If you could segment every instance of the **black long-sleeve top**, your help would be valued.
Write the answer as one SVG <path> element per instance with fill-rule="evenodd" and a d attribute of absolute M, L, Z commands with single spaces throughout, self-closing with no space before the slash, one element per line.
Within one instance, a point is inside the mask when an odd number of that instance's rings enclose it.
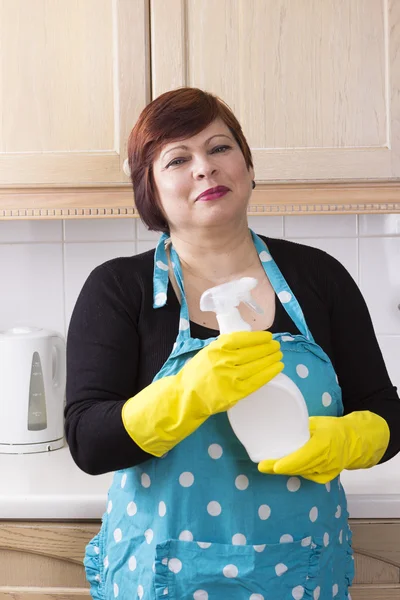
<path fill-rule="evenodd" d="M 66 436 L 73 459 L 82 470 L 90 474 L 98 474 L 134 466 L 152 457 L 135 444 L 124 428 L 121 413 L 124 402 L 149 385 L 170 354 L 178 333 L 180 305 L 171 284 L 168 289 L 166 307 L 153 309 L 153 271 L 154 249 L 136 256 L 113 259 L 95 268 L 87 279 L 77 300 L 70 323 L 67 341 L 67 384 L 65 416 Z M 400 451 L 400 401 L 395 387 L 391 384 L 373 328 L 366 304 L 356 284 L 344 267 L 335 259 L 321 250 L 288 241 L 262 237 L 302 308 L 309 328 L 315 340 L 329 356 L 335 369 L 341 389 L 345 414 L 359 410 L 369 410 L 385 418 L 390 428 L 390 442 L 381 462 L 388 460 Z M 276 297 L 276 313 L 270 332 L 300 333 Z M 216 331 L 191 322 L 191 336 L 203 339 L 219 335 Z"/>

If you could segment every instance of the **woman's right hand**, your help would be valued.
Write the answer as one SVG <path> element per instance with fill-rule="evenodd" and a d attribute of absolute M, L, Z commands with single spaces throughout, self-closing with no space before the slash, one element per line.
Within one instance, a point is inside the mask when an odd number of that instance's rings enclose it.
<path fill-rule="evenodd" d="M 269 381 L 283 369 L 282 356 L 279 343 L 273 340 L 270 332 L 238 332 L 221 336 L 200 351 L 175 375 L 167 376 L 155 381 L 127 401 L 122 407 L 122 418 L 124 426 L 130 436 L 144 451 L 159 457 L 196 430 L 212 414 L 226 411 L 238 401 L 256 390 Z"/>
<path fill-rule="evenodd" d="M 263 331 L 251 331 L 224 334 L 197 353 L 182 369 L 177 376 L 181 393 L 191 405 L 194 413 L 204 417 L 228 410 L 240 400 L 261 387 L 283 370 L 284 365 L 281 361 L 283 355 L 278 341 L 272 339 L 272 333 Z"/>

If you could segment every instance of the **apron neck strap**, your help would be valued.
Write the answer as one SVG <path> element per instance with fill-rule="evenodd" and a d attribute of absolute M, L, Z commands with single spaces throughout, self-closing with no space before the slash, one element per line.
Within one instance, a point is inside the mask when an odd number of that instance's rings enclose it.
<path fill-rule="evenodd" d="M 180 311 L 179 336 L 190 339 L 190 327 L 189 312 L 187 304 L 181 267 L 179 257 L 172 245 L 169 235 L 164 233 L 160 238 L 155 251 L 153 285 L 153 308 L 157 309 L 165 306 L 167 299 L 167 293 L 169 281 L 169 269 L 171 264 L 180 295 Z M 265 242 L 250 229 L 254 244 L 265 272 L 280 302 L 303 336 L 313 342 L 313 336 L 309 330 L 302 310 L 296 298 L 271 255 Z"/>
<path fill-rule="evenodd" d="M 153 308 L 157 309 L 165 306 L 167 299 L 167 293 L 169 281 L 169 267 L 171 264 L 180 295 L 180 307 L 179 336 L 184 339 L 190 339 L 190 325 L 189 314 L 184 287 L 182 271 L 178 255 L 172 245 L 170 238 L 167 234 L 162 234 L 155 251 L 153 283 Z"/>
<path fill-rule="evenodd" d="M 315 341 L 308 327 L 302 310 L 294 294 L 290 288 L 278 266 L 273 259 L 265 242 L 256 234 L 250 229 L 254 244 L 265 272 L 277 296 L 283 307 L 302 335 L 311 341 Z"/>

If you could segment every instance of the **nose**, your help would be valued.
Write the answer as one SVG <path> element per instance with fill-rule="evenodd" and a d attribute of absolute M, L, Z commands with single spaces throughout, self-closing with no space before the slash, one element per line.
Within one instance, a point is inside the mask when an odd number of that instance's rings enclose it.
<path fill-rule="evenodd" d="M 193 175 L 194 179 L 199 180 L 206 179 L 211 177 L 215 175 L 218 171 L 218 170 L 214 162 L 208 158 L 205 157 L 197 160 L 193 167 Z"/>

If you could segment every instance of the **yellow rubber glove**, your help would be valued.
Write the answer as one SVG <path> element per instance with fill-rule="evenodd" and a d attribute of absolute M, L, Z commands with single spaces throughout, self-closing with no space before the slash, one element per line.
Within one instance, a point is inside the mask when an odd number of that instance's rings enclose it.
<path fill-rule="evenodd" d="M 237 402 L 262 386 L 283 370 L 282 355 L 279 342 L 273 340 L 271 332 L 259 331 L 224 334 L 199 351 L 176 375 L 165 377 L 152 383 L 124 404 L 122 411 L 122 418 L 125 428 L 133 440 L 145 451 L 156 456 L 161 456 L 194 431 L 211 415 L 228 410 Z"/>
<path fill-rule="evenodd" d="M 355 411 L 343 417 L 309 417 L 310 440 L 296 451 L 281 459 L 261 461 L 258 466 L 259 471 L 263 473 L 289 475 L 298 475 L 321 484 L 327 483 L 339 475 L 342 470 L 346 469 L 351 470 L 371 467 L 377 464 L 384 454 L 389 443 L 390 433 L 388 425 L 382 417 L 370 411 Z"/>

